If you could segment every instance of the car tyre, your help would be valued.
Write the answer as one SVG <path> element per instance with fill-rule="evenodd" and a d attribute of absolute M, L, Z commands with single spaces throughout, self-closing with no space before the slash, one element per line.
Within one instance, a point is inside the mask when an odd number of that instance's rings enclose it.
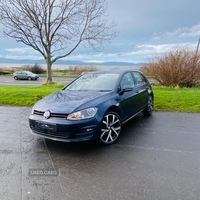
<path fill-rule="evenodd" d="M 16 76 L 13 77 L 15 78 L 13 79 L 18 80 L 18 77 Z"/>
<path fill-rule="evenodd" d="M 121 132 L 122 126 L 121 120 L 119 115 L 117 113 L 113 112 L 108 112 L 104 115 L 101 126 L 101 130 L 100 139 L 99 137 L 100 142 L 107 145 L 112 144 L 117 140 Z"/>
<path fill-rule="evenodd" d="M 29 82 L 31 79 L 31 77 L 28 77 Z"/>
<path fill-rule="evenodd" d="M 151 96 L 149 96 L 147 106 L 142 112 L 144 116 L 148 116 L 152 115 L 153 109 L 154 105 L 153 107 L 154 103 L 153 105 L 153 97 Z"/>

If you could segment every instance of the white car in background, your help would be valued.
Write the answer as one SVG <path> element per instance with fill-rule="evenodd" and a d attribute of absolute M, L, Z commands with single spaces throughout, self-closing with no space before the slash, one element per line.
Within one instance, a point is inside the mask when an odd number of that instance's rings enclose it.
<path fill-rule="evenodd" d="M 14 73 L 13 74 L 13 78 L 16 80 L 20 79 L 27 80 L 36 80 L 40 77 L 38 75 L 29 71 L 18 71 Z"/>

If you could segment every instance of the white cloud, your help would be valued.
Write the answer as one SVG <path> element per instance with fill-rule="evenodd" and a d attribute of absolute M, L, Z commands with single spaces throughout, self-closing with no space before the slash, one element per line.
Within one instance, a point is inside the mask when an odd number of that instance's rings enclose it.
<path fill-rule="evenodd" d="M 6 51 L 17 54 L 24 54 L 28 52 L 29 50 L 30 52 L 30 48 L 7 48 Z"/>
<path fill-rule="evenodd" d="M 176 39 L 174 38 L 184 38 L 182 39 L 189 37 L 197 37 L 197 39 L 200 35 L 200 24 L 198 24 L 189 28 L 187 27 L 179 28 L 175 30 L 164 32 L 166 33 L 154 33 L 152 36 L 153 40 L 163 40 L 165 41 L 170 38 Z"/>
<path fill-rule="evenodd" d="M 116 29 L 120 32 L 118 37 L 113 40 L 110 44 L 106 45 L 102 52 L 98 53 L 89 48 L 85 49 L 81 47 L 77 48 L 71 55 L 66 58 L 68 60 L 78 60 L 88 62 L 120 61 L 127 62 L 145 62 L 147 58 L 162 54 L 173 48 L 180 46 L 185 46 L 187 45 L 196 46 L 200 35 L 199 10 L 199 0 L 187 1 L 189 0 L 176 0 L 176 5 L 173 0 L 163 1 L 157 0 L 153 1 L 145 0 L 138 1 L 134 0 L 126 0 L 126 3 L 114 0 L 108 0 L 108 11 L 112 20 L 116 21 L 117 25 Z M 20 59 L 43 59 L 41 55 L 36 51 L 20 43 L 15 42 L 14 39 L 9 39 L 6 37 L 2 37 L 0 33 L 0 57 Z M 0 29 L 3 30 L 2 24 L 0 25 Z"/>
<path fill-rule="evenodd" d="M 200 35 L 200 24 L 196 25 L 190 28 L 185 28 L 185 31 L 184 29 L 180 35 L 180 37 L 199 37 Z"/>
<path fill-rule="evenodd" d="M 9 59 L 15 59 L 19 60 L 24 59 L 36 60 L 43 59 L 43 57 L 36 51 L 31 48 L 27 47 L 23 47 L 25 48 L 7 48 L 5 49 L 6 53 L 4 54 L 5 55 L 1 54 L 1 57 Z"/>

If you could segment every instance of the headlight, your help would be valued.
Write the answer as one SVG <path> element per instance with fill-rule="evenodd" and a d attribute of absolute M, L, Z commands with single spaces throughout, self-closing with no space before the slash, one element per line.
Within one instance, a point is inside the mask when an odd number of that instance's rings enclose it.
<path fill-rule="evenodd" d="M 67 118 L 69 120 L 78 120 L 91 118 L 95 116 L 97 112 L 98 109 L 94 107 L 90 108 L 89 108 L 79 111 L 69 114 Z"/>

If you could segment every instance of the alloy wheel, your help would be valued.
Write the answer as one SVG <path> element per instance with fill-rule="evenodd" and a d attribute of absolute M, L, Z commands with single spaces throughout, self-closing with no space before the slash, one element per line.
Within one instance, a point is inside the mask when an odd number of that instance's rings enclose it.
<path fill-rule="evenodd" d="M 112 112 L 108 112 L 104 117 L 102 123 L 101 130 L 100 141 L 105 144 L 111 144 L 115 142 L 118 138 L 121 131 L 121 126 L 122 128 L 121 121 L 120 117 L 116 113 Z"/>

